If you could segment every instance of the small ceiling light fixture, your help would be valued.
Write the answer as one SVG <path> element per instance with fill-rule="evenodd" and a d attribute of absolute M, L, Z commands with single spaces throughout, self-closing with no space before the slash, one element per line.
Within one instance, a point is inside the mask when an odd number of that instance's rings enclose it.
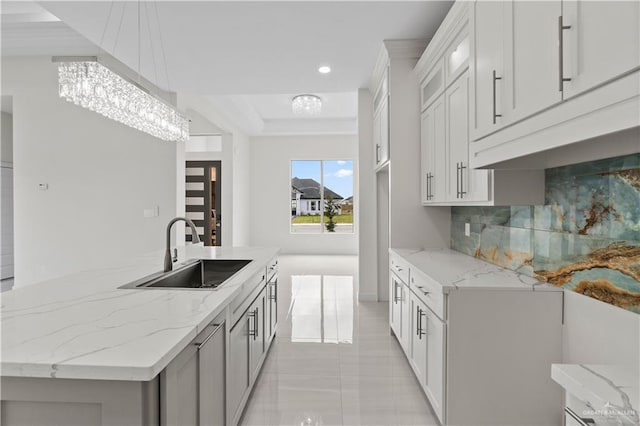
<path fill-rule="evenodd" d="M 320 72 L 322 74 L 327 74 L 331 72 L 331 68 L 328 66 L 321 66 L 318 68 L 318 72 Z"/>
<path fill-rule="evenodd" d="M 317 115 L 321 112 L 322 104 L 322 100 L 318 96 L 310 94 L 301 94 L 293 97 L 292 102 L 292 110 L 295 115 L 306 116 L 312 116 Z"/>

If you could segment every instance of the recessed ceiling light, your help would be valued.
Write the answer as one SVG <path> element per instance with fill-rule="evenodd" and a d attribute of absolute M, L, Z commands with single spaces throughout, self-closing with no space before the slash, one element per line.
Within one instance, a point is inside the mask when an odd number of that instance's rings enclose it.
<path fill-rule="evenodd" d="M 328 66 L 320 66 L 318 70 L 319 72 L 323 74 L 327 74 L 331 72 L 331 68 Z"/>

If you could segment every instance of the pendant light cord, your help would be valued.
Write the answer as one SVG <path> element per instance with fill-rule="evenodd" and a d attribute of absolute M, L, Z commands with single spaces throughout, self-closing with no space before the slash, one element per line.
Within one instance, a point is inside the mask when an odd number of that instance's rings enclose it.
<path fill-rule="evenodd" d="M 100 48 L 103 49 L 103 44 L 104 38 L 106 34 L 107 28 L 110 22 L 112 14 L 114 3 L 114 1 L 112 0 L 110 5 L 108 17 L 103 29 L 103 30 L 99 45 Z"/>
<path fill-rule="evenodd" d="M 168 71 L 166 56 L 164 47 L 162 34 L 159 17 L 157 6 L 157 1 L 154 1 L 154 7 L 159 36 L 162 55 L 165 73 L 167 84 L 167 90 L 171 92 L 171 86 Z"/>

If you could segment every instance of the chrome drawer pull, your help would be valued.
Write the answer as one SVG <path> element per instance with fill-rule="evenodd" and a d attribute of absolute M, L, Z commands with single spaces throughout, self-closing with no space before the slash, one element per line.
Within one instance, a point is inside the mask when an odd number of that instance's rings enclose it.
<path fill-rule="evenodd" d="M 428 295 L 432 292 L 424 290 L 424 287 L 422 286 L 416 286 L 424 295 Z"/>
<path fill-rule="evenodd" d="M 216 328 L 201 342 L 197 342 L 193 344 L 198 347 L 196 348 L 199 350 L 205 345 L 206 345 L 209 340 L 221 329 L 224 324 L 224 323 L 221 324 L 214 324 L 212 325 Z"/>

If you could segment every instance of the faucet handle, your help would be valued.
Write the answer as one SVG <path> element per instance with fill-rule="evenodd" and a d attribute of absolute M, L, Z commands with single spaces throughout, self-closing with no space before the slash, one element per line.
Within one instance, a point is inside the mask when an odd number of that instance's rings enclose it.
<path fill-rule="evenodd" d="M 178 259 L 177 248 L 174 248 L 173 253 L 172 263 L 173 262 L 177 262 Z"/>

